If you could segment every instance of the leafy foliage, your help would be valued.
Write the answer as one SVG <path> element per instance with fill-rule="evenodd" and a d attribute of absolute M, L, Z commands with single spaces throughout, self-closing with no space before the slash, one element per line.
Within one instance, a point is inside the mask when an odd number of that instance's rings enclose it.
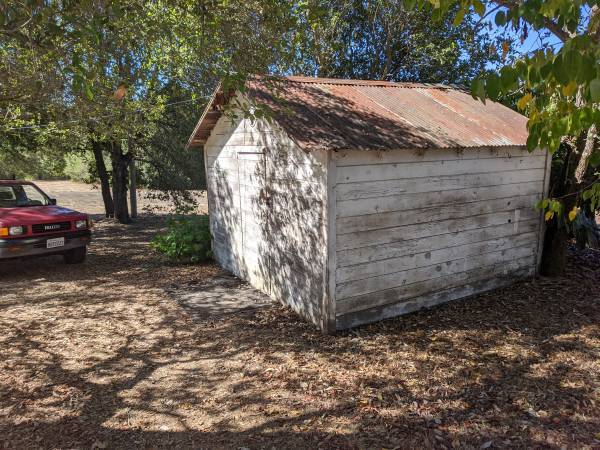
<path fill-rule="evenodd" d="M 329 0 L 320 2 L 304 1 L 298 2 L 298 32 L 295 37 L 294 44 L 300 57 L 294 67 L 294 71 L 326 77 L 461 84 L 466 85 L 489 64 L 501 60 L 498 51 L 489 51 L 500 46 L 494 37 L 480 33 L 477 22 L 472 15 L 464 15 L 461 23 L 453 28 L 452 23 L 456 8 L 440 17 L 439 21 L 432 21 L 432 9 L 426 7 L 415 9 L 405 6 L 408 2 L 384 0 L 378 0 L 366 2 L 358 0 Z"/>
<path fill-rule="evenodd" d="M 206 261 L 212 257 L 211 244 L 211 239 L 208 216 L 191 216 L 180 216 L 170 219 L 168 223 L 168 229 L 164 234 L 160 234 L 155 237 L 151 243 L 151 247 L 164 254 L 171 260 L 175 262 L 183 262 L 196 263 Z"/>
<path fill-rule="evenodd" d="M 555 220 L 557 227 L 568 227 L 576 237 L 584 238 L 590 234 L 577 232 L 577 227 L 591 225 L 597 238 L 600 231 L 594 223 L 594 214 L 600 206 L 600 174 L 593 169 L 600 164 L 597 133 L 600 123 L 600 64 L 600 10 L 598 0 L 417 0 L 410 2 L 425 7 L 431 7 L 439 17 L 457 7 L 457 24 L 466 12 L 474 11 L 483 18 L 493 12 L 495 25 L 518 32 L 524 40 L 529 30 L 548 30 L 560 41 L 560 45 L 546 45 L 513 61 L 507 62 L 498 70 L 489 71 L 472 82 L 471 91 L 474 98 L 496 100 L 508 95 L 517 96 L 516 107 L 529 116 L 527 148 L 531 151 L 540 147 L 554 154 L 563 144 L 572 147 L 572 151 L 566 152 L 562 184 L 556 187 L 552 198 L 544 200 L 537 206 L 543 210 L 547 221 Z M 589 245 L 597 245 L 598 239 L 586 239 Z"/>
<path fill-rule="evenodd" d="M 274 1 L 255 1 L 197 2 L 189 0 L 178 2 L 138 0 L 100 0 L 76 2 L 5 2 L 0 5 L 0 115 L 0 148 L 16 166 L 27 168 L 27 162 L 44 153 L 34 143 L 40 135 L 51 136 L 61 143 L 53 148 L 63 153 L 89 151 L 90 147 L 102 149 L 99 158 L 110 157 L 112 172 L 105 181 L 112 183 L 116 206 L 126 200 L 127 167 L 133 158 L 138 160 L 145 180 L 155 187 L 168 180 L 167 189 L 185 189 L 203 182 L 198 176 L 203 170 L 196 157 L 182 163 L 180 155 L 183 145 L 213 88 L 221 77 L 238 80 L 241 73 L 264 72 L 277 61 L 283 63 L 286 40 L 281 38 L 293 23 L 291 4 Z M 85 148 L 71 146 L 73 129 Z"/>

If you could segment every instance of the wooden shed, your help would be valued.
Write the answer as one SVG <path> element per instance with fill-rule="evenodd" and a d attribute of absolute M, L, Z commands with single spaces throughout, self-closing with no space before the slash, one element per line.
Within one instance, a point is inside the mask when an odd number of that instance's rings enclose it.
<path fill-rule="evenodd" d="M 242 92 L 225 93 L 217 90 L 187 144 L 204 150 L 214 256 L 220 265 L 273 298 L 283 302 L 328 333 L 484 292 L 535 274 L 540 262 L 544 222 L 534 205 L 546 192 L 549 181 L 550 156 L 544 151 L 526 152 L 526 118 L 499 103 L 475 101 L 465 90 L 439 85 L 293 77 L 252 77 Z M 227 111 L 246 110 L 269 111 L 268 118 L 252 119 L 240 112 L 234 119 Z"/>

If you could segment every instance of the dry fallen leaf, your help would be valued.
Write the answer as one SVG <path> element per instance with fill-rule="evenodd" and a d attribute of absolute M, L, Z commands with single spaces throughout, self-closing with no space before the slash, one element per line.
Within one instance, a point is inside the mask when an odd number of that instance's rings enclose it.
<path fill-rule="evenodd" d="M 278 305 L 254 313 L 215 318 L 195 317 L 193 306 L 181 303 L 165 290 L 173 284 L 191 293 L 203 288 L 203 282 L 226 275 L 215 265 L 167 266 L 148 250 L 147 242 L 164 223 L 160 217 L 144 216 L 128 227 L 100 220 L 95 230 L 97 238 L 90 249 L 89 263 L 67 269 L 56 259 L 19 261 L 3 264 L 0 279 L 0 384 L 5 387 L 1 448 L 35 448 L 85 448 L 82 437 L 101 442 L 94 448 L 125 448 L 133 442 L 140 447 L 187 447 L 193 438 L 198 448 L 214 448 L 216 439 L 225 448 L 315 448 L 322 441 L 321 449 L 389 447 L 408 448 L 440 447 L 473 448 L 491 441 L 488 448 L 529 448 L 546 444 L 549 435 L 555 448 L 585 448 L 600 438 L 595 421 L 577 419 L 599 417 L 597 381 L 600 377 L 595 349 L 600 347 L 600 306 L 598 296 L 600 252 L 570 250 L 566 276 L 555 279 L 534 278 L 472 298 L 360 328 L 360 339 L 350 340 L 356 334 L 341 332 L 335 336 L 324 336 L 287 309 Z M 272 431 L 263 435 L 231 432 L 232 428 L 264 429 L 266 423 Z M 175 433 L 168 416 L 175 413 L 186 429 Z M 98 435 L 98 418 L 102 419 L 102 435 Z M 330 388 L 335 398 L 320 392 Z M 438 336 L 437 344 L 429 341 L 430 336 Z M 166 404 L 178 409 L 164 411 Z M 51 404 L 53 417 L 46 418 Z"/>
<path fill-rule="evenodd" d="M 91 447 L 92 450 L 101 449 L 105 449 L 107 446 L 105 442 L 103 441 L 95 440 Z"/>
<path fill-rule="evenodd" d="M 124 84 L 121 84 L 114 93 L 112 97 L 116 100 L 121 100 L 125 97 L 126 93 L 126 88 Z"/>

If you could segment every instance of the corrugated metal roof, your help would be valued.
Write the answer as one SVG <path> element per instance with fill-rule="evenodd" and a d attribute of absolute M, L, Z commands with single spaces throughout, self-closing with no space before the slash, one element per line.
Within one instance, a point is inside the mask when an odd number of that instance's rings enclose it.
<path fill-rule="evenodd" d="M 501 104 L 489 101 L 485 104 L 472 98 L 468 92 L 455 87 L 427 84 L 297 77 L 253 77 L 247 83 L 247 94 L 254 102 L 268 106 L 273 112 L 274 118 L 298 145 L 306 151 L 321 149 L 332 150 L 362 149 L 372 150 L 446 148 L 525 145 L 527 137 L 526 118 Z M 195 131 L 205 130 L 201 135 L 194 133 L 188 145 L 203 144 L 214 118 L 209 123 L 203 124 L 201 119 Z M 214 111 L 215 107 L 211 104 L 207 110 Z"/>

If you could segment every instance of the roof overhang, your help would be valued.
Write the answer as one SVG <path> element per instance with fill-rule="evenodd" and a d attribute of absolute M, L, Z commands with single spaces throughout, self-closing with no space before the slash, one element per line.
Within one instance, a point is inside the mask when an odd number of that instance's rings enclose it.
<path fill-rule="evenodd" d="M 219 83 L 210 98 L 204 111 L 194 129 L 186 145 L 186 149 L 198 148 L 204 145 L 222 114 L 229 101 L 233 95 L 233 91 L 226 94 L 223 92 L 221 83 Z"/>
<path fill-rule="evenodd" d="M 303 151 L 359 149 L 376 151 L 402 148 L 420 150 L 439 148 L 508 147 L 525 145 L 527 138 L 527 118 L 499 103 L 488 101 L 484 103 L 472 98 L 469 93 L 454 86 L 379 81 L 267 76 L 250 76 L 245 82 L 244 97 L 254 104 L 264 106 L 272 115 L 273 120 Z M 218 121 L 224 113 L 235 91 L 224 92 L 221 84 L 215 90 L 185 148 L 199 147 L 205 144 Z"/>

